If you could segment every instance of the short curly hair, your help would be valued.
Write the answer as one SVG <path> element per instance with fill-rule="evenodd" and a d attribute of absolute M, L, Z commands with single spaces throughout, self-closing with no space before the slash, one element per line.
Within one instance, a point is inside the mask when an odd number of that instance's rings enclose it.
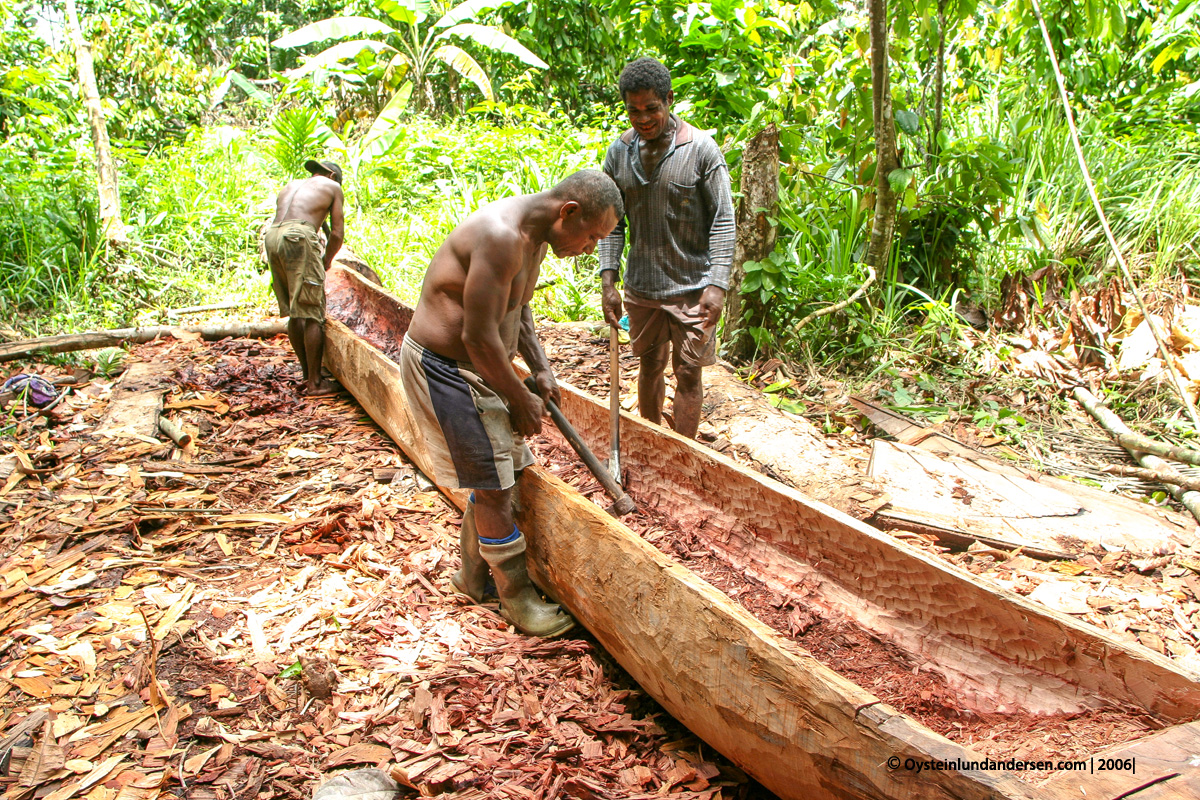
<path fill-rule="evenodd" d="M 647 90 L 652 90 L 659 99 L 665 102 L 671 91 L 671 76 L 669 70 L 659 61 L 650 57 L 641 57 L 627 64 L 620 75 L 619 82 L 619 90 L 623 101 L 628 93 Z"/>
<path fill-rule="evenodd" d="M 550 196 L 560 200 L 572 200 L 579 203 L 584 220 L 593 220 L 609 208 L 613 209 L 618 220 L 624 216 L 624 205 L 620 191 L 614 181 L 606 174 L 598 170 L 580 170 L 566 177 L 550 190 Z"/>

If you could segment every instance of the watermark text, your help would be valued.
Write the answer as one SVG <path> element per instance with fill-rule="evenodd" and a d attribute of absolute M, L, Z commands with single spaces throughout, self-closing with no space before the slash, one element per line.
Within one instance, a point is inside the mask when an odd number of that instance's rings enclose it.
<path fill-rule="evenodd" d="M 1132 757 L 1093 757 L 1077 760 L 1033 760 L 1011 759 L 963 759 L 937 760 L 892 756 L 886 761 L 890 770 L 903 770 L 916 773 L 943 771 L 965 772 L 970 771 L 1070 771 L 1092 774 L 1099 772 L 1120 771 L 1136 774 L 1136 759 Z"/>

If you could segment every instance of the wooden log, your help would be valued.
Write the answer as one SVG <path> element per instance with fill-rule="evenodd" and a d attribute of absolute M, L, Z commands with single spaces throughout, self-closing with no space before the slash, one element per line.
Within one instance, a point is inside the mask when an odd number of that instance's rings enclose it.
<path fill-rule="evenodd" d="M 825 667 L 550 474 L 534 466 L 522 477 L 520 523 L 528 537 L 534 578 L 566 607 L 665 709 L 782 798 L 1075 798 L 1092 795 L 1088 775 L 1051 793 L 1022 782 L 1010 771 L 974 766 L 979 754 L 941 737 Z M 1163 723 L 1183 723 L 1200 715 L 1200 678 L 1157 654 L 983 583 L 977 577 L 908 546 L 644 420 L 624 415 L 623 451 L 632 488 L 733 556 L 732 562 L 808 607 L 841 611 L 898 643 L 963 693 L 1013 699 L 1016 708 L 1035 713 L 1128 703 L 1142 708 Z M 372 339 L 370 343 L 333 318 L 328 324 L 327 356 L 332 372 L 420 468 L 429 462 L 399 382 L 399 367 L 386 354 L 395 351 L 412 312 L 377 289 L 357 301 L 345 295 L 367 284 L 343 270 L 332 270 L 328 281 L 330 305 Z M 608 407 L 563 384 L 563 406 L 592 448 L 608 443 Z M 939 772 L 900 769 L 907 758 L 959 762 Z M 466 491 L 445 491 L 462 508 Z"/>
<path fill-rule="evenodd" d="M 186 307 L 175 309 L 169 309 L 166 313 L 167 317 L 173 319 L 177 317 L 192 314 L 221 310 L 234 309 L 241 307 L 244 304 L 235 300 L 229 300 L 218 303 Z"/>
<path fill-rule="evenodd" d="M 1151 452 L 1159 447 L 1151 440 L 1136 436 L 1114 412 L 1102 405 L 1098 398 L 1084 387 L 1076 386 L 1072 394 L 1097 422 L 1118 441 L 1142 467 L 1182 478 L 1167 462 Z M 1168 492 L 1186 508 L 1200 522 L 1200 492 L 1187 490 L 1180 484 L 1168 485 Z M 1151 450 L 1143 450 L 1141 444 L 1130 446 L 1133 441 L 1152 445 Z"/>
<path fill-rule="evenodd" d="M 977 577 L 741 466 L 730 459 L 631 414 L 622 415 L 622 447 L 629 492 L 656 498 L 658 510 L 701 532 L 729 561 L 786 596 L 797 596 L 846 615 L 933 663 L 961 697 L 988 698 L 1048 713 L 1068 695 L 1086 704 L 1085 695 L 1094 691 L 1181 721 L 1200 713 L 1200 695 L 1188 688 L 1194 677 L 1169 677 L 1177 671 L 1167 659 L 1144 648 L 1132 648 L 1100 629 L 1035 605 L 1019 595 L 982 584 Z M 607 440 L 607 410 L 582 392 L 563 383 L 561 405 L 587 443 Z"/>
<path fill-rule="evenodd" d="M 1123 465 L 1107 465 L 1100 470 L 1105 473 L 1137 478 L 1146 481 L 1179 486 L 1188 491 L 1200 491 L 1200 478 L 1194 478 L 1186 476 L 1172 470 L 1159 470 Z"/>
<path fill-rule="evenodd" d="M 1170 445 L 1152 440 L 1146 437 L 1131 432 L 1115 435 L 1115 441 L 1128 450 L 1135 450 L 1179 462 L 1196 466 L 1200 466 L 1200 452 L 1190 447 Z M 1109 409 L 1099 406 L 1097 410 L 1113 414 Z"/>
<path fill-rule="evenodd" d="M 66 352 L 120 345 L 124 343 L 144 343 L 161 336 L 172 335 L 176 330 L 194 334 L 198 333 L 206 340 L 216 340 L 228 337 L 269 338 L 286 332 L 286 320 L 271 320 L 263 322 L 250 322 L 228 323 L 209 326 L 154 326 L 142 328 L 127 328 L 54 336 L 8 343 L 0 344 L 0 362 L 50 353 Z"/>
<path fill-rule="evenodd" d="M 1118 416 L 1104 405 L 1084 387 L 1076 387 L 1073 393 L 1077 401 L 1113 436 L 1115 441 L 1130 452 L 1137 451 L 1200 467 L 1200 450 L 1189 447 L 1171 445 L 1153 440 L 1132 432 Z"/>
<path fill-rule="evenodd" d="M 768 628 L 719 591 L 648 544 L 566 484 L 536 466 L 525 471 L 520 490 L 525 509 L 519 521 L 528 538 L 535 579 L 570 610 L 648 692 L 682 722 L 785 800 L 836 797 L 836 782 L 849 782 L 863 798 L 1031 798 L 1036 795 L 1009 772 L 969 775 L 964 771 L 935 772 L 914 781 L 905 773 L 881 768 L 891 756 L 946 760 L 971 757 L 969 751 L 934 734 L 825 667 Z M 327 322 L 327 357 L 330 370 L 419 467 L 427 470 L 429 460 L 402 393 L 399 366 L 334 319 Z M 467 491 L 442 489 L 460 507 L 465 506 Z"/>
<path fill-rule="evenodd" d="M 637 508 L 631 498 L 625 494 L 613 474 L 608 471 L 581 439 L 567 418 L 550 398 L 545 398 L 545 407 L 558 429 L 592 474 L 602 485 L 615 502 L 611 512 L 617 516 L 633 513 Z M 526 377 L 524 383 L 531 392 L 537 394 L 537 387 L 533 377 Z"/>
<path fill-rule="evenodd" d="M 188 446 L 193 440 L 191 435 L 186 432 L 177 424 L 163 416 L 159 416 L 158 421 L 158 426 L 159 430 L 171 439 L 178 447 L 183 448 Z"/>
<path fill-rule="evenodd" d="M 1083 777 L 1081 772 L 1063 771 L 1053 776 L 1044 786 L 1051 797 L 1065 796 L 1079 798 L 1103 798 L 1139 800 L 1177 800 L 1200 797 L 1200 770 L 1195 769 L 1196 754 L 1200 752 L 1200 721 L 1171 727 L 1144 738 L 1095 755 L 1091 765 L 1098 765 L 1107 759 L 1115 768 L 1102 771 L 1098 769 L 1090 776 Z M 1086 784 L 1086 793 L 1079 791 Z"/>

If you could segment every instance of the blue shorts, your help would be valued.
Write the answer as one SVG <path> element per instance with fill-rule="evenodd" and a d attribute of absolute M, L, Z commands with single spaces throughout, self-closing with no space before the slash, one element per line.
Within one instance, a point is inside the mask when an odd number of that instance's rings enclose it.
<path fill-rule="evenodd" d="M 424 348 L 405 336 L 400 355 L 401 376 L 411 415 L 421 435 L 432 479 L 439 485 L 448 488 L 499 490 L 511 488 L 520 472 L 535 461 L 522 437 L 513 431 L 508 405 L 504 398 L 489 386 L 470 363 L 447 358 Z"/>

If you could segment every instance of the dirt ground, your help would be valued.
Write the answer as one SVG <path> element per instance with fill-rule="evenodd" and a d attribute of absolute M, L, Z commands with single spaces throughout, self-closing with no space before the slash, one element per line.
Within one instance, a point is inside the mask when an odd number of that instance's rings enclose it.
<path fill-rule="evenodd" d="M 549 642 L 517 635 L 490 606 L 466 605 L 447 583 L 457 564 L 457 511 L 408 468 L 398 450 L 348 396 L 299 399 L 296 369 L 283 336 L 269 341 L 162 341 L 135 348 L 132 358 L 171 364 L 173 377 L 164 412 L 196 437 L 184 450 L 156 441 L 95 436 L 114 384 L 99 379 L 76 383 L 49 416 L 22 426 L 0 492 L 0 753 L 16 745 L 0 769 L 0 790 L 5 798 L 126 800 L 173 796 L 193 798 L 305 798 L 337 769 L 397 765 L 420 794 L 452 792 L 459 798 L 758 798 L 771 796 L 683 728 L 643 693 L 582 628 Z M 35 367 L 40 374 L 66 378 L 51 367 Z"/>
<path fill-rule="evenodd" d="M 447 582 L 457 565 L 457 511 L 407 466 L 399 451 L 349 397 L 299 399 L 297 371 L 283 336 L 270 341 L 169 339 L 136 348 L 132 358 L 169 364 L 173 380 L 164 412 L 196 437 L 183 449 L 152 439 L 108 439 L 95 435 L 113 389 L 112 381 L 81 379 L 54 410 L 17 428 L 12 459 L 0 463 L 0 752 L 16 744 L 0 775 L 4 797 L 109 800 L 170 796 L 204 798 L 304 798 L 335 770 L 397 764 L 418 793 L 490 798 L 754 798 L 771 796 L 682 728 L 638 688 L 584 630 L 546 643 L 514 634 L 491 606 L 466 605 Z M 926 538 L 903 537 L 997 585 L 1036 598 L 1042 583 L 1068 584 L 1088 600 L 1082 618 L 1194 668 L 1200 620 L 1200 560 L 1185 551 L 1141 564 L 1123 553 L 1095 553 L 1073 562 L 1049 563 L 986 548 L 954 553 Z M 865 477 L 867 440 L 826 436 L 805 419 L 772 408 L 760 393 L 719 366 L 708 370 L 702 442 L 859 518 L 869 517 L 885 493 Z M 669 551 L 753 609 L 834 662 L 842 649 L 872 644 L 861 632 L 771 607 L 774 599 L 750 584 L 722 586 L 722 568 L 684 543 Z M 607 341 L 583 326 L 545 326 L 546 349 L 561 378 L 601 397 L 607 396 Z M 1027 754 L 1016 732 L 990 737 L 980 720 L 953 719 L 968 745 Z M 1036 752 L 1071 752 L 1080 720 L 1063 720 L 1042 731 Z M 913 714 L 951 704 L 934 687 L 887 699 Z M 879 660 L 851 678 L 882 693 L 889 682 Z M 624 403 L 633 408 L 636 361 L 623 359 Z M 1119 724 L 1138 736 L 1147 724 L 1135 715 L 1098 725 Z M 66 371 L 26 364 L 26 370 L 67 380 Z"/>

